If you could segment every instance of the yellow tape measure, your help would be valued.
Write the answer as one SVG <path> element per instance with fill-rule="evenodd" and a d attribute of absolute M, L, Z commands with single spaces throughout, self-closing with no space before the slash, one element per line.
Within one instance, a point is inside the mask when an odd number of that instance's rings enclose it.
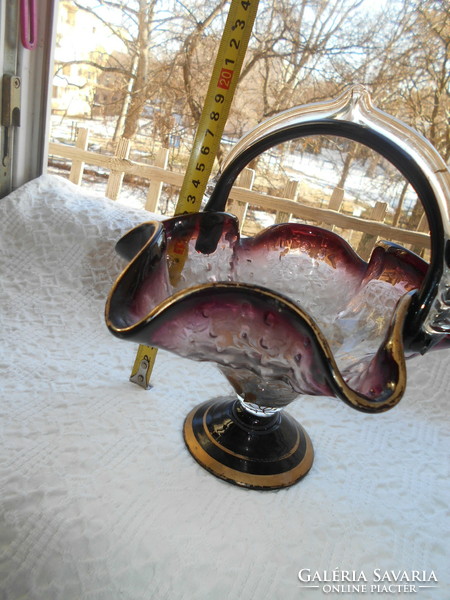
<path fill-rule="evenodd" d="M 175 214 L 198 212 L 202 201 L 217 153 L 238 80 L 257 10 L 258 0 L 233 0 L 231 4 L 209 85 L 204 105 L 177 205 Z"/>
<path fill-rule="evenodd" d="M 259 0 L 232 0 L 217 55 L 186 171 L 174 215 L 198 212 L 210 177 L 239 77 L 254 21 L 256 16 Z M 156 356 L 157 348 L 140 345 L 138 349 L 130 380 L 148 390 L 150 377 Z M 176 244 L 169 244 L 167 251 L 169 259 L 169 272 L 172 283 L 177 283 L 188 254 L 188 241 L 177 240 Z"/>

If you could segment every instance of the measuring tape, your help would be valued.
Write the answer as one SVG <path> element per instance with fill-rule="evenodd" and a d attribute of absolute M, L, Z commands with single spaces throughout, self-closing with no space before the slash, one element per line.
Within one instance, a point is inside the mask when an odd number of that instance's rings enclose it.
<path fill-rule="evenodd" d="M 174 215 L 199 212 L 212 170 L 239 77 L 254 21 L 256 16 L 259 0 L 232 0 L 217 55 L 189 160 Z M 157 348 L 139 345 L 130 380 L 147 389 L 157 352 Z M 168 244 L 167 252 L 169 260 L 169 273 L 172 285 L 178 281 L 187 257 L 189 240 L 179 240 Z"/>
<path fill-rule="evenodd" d="M 259 0 L 232 0 L 229 12 L 219 48 L 201 116 L 180 194 L 176 209 L 175 214 L 199 212 L 202 201 L 217 153 L 234 94 L 256 14 Z"/>

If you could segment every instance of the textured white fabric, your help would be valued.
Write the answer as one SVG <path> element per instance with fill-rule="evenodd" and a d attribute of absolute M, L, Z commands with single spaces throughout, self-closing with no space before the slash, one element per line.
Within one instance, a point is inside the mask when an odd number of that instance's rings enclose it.
<path fill-rule="evenodd" d="M 287 408 L 309 431 L 316 451 L 314 467 L 305 479 L 288 490 L 259 492 L 242 489 L 218 480 L 199 467 L 186 450 L 182 438 L 182 424 L 187 411 L 201 401 L 224 393 L 227 385 L 213 365 L 196 363 L 159 352 L 152 378 L 153 388 L 147 392 L 127 381 L 137 347 L 111 337 L 104 324 L 104 304 L 109 288 L 124 263 L 113 253 L 116 240 L 132 226 L 149 218 L 148 214 L 92 195 L 55 176 L 41 176 L 0 201 L 1 324 L 0 483 L 0 599 L 185 600 L 199 599 L 288 600 L 323 598 L 323 588 L 300 588 L 299 569 L 318 571 L 338 569 L 364 572 L 370 585 L 374 569 L 433 571 L 439 583 L 399 597 L 440 600 L 450 597 L 449 432 L 450 353 L 430 354 L 410 362 L 407 393 L 398 407 L 383 415 L 362 415 L 334 399 L 305 397 Z M 328 596 L 347 598 L 365 595 L 337 592 Z M 366 596 L 392 598 L 398 595 L 380 592 Z"/>

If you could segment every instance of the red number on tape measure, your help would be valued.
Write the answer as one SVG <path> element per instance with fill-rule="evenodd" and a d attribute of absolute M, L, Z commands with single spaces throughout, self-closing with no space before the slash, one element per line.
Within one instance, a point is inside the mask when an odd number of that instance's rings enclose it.
<path fill-rule="evenodd" d="M 224 89 L 229 89 L 230 84 L 233 76 L 233 70 L 222 68 L 220 73 L 218 82 L 217 87 Z"/>

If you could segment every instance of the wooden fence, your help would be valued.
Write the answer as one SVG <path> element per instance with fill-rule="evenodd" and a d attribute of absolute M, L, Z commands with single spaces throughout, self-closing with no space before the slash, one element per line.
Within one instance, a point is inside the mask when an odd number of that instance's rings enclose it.
<path fill-rule="evenodd" d="M 245 228 L 248 207 L 275 213 L 275 222 L 286 222 L 292 217 L 324 226 L 330 229 L 336 227 L 362 233 L 357 250 L 366 259 L 377 238 L 387 239 L 412 247 L 417 253 L 429 248 L 428 225 L 424 214 L 415 231 L 392 226 L 384 222 L 387 210 L 387 203 L 377 202 L 368 218 L 361 218 L 341 212 L 344 195 L 343 188 L 334 188 L 326 208 L 309 205 L 300 201 L 298 197 L 298 182 L 293 180 L 287 182 L 281 198 L 252 191 L 255 175 L 253 169 L 245 169 L 239 177 L 230 194 L 227 210 L 239 217 L 241 228 Z M 88 144 L 88 129 L 79 128 L 75 146 L 51 142 L 49 146 L 49 156 L 61 157 L 71 161 L 69 180 L 80 186 L 85 165 L 93 165 L 110 171 L 104 195 L 115 201 L 119 196 L 125 174 L 149 180 L 145 209 L 154 212 L 159 212 L 159 204 L 163 183 L 180 188 L 183 180 L 183 174 L 168 170 L 168 149 L 159 150 L 154 166 L 129 160 L 131 145 L 129 140 L 123 138 L 118 142 L 114 157 L 87 150 Z"/>

